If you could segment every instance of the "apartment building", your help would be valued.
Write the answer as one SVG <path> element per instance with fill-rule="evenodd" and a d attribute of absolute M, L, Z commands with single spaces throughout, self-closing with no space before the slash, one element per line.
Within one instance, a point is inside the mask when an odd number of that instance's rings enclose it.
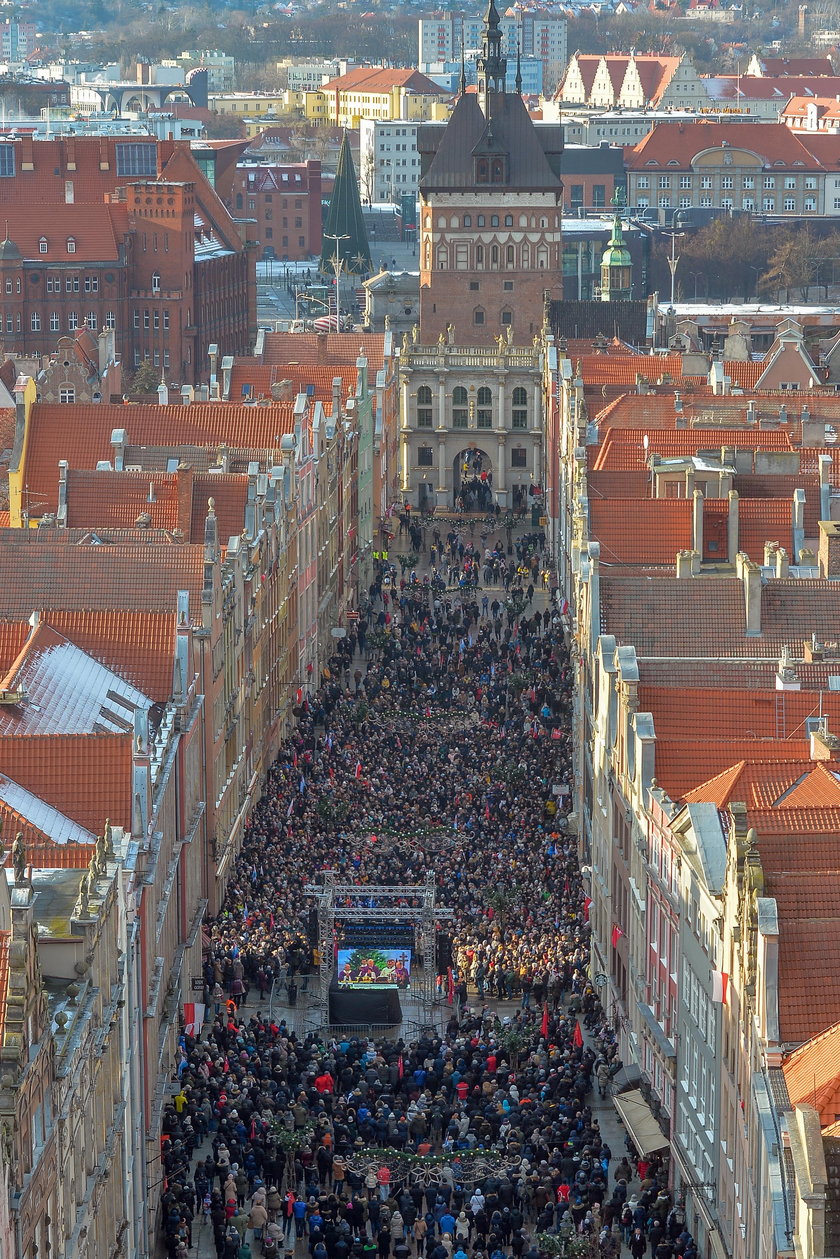
<path fill-rule="evenodd" d="M 501 17 L 502 51 L 512 65 L 515 61 L 518 48 L 522 57 L 537 59 L 542 65 L 543 85 L 546 93 L 551 93 L 563 74 L 567 56 L 565 18 L 550 13 L 521 11 L 508 13 Z M 481 49 L 484 15 L 468 16 L 461 13 L 447 12 L 439 16 L 420 19 L 418 23 L 418 64 L 423 73 L 430 73 L 429 67 L 434 63 L 460 61 L 462 48 L 467 55 Z"/>
<path fill-rule="evenodd" d="M 360 190 L 363 200 L 374 203 L 390 202 L 398 204 L 402 195 L 408 194 L 417 197 L 419 188 L 420 162 L 417 146 L 418 123 L 401 120 L 394 121 L 365 118 L 360 121 L 359 180 Z"/>

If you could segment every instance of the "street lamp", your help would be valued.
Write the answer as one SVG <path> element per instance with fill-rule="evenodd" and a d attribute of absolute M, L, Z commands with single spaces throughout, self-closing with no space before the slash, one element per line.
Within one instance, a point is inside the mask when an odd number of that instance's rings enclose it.
<path fill-rule="evenodd" d="M 671 252 L 667 260 L 670 272 L 671 281 L 670 304 L 671 308 L 674 308 L 675 294 L 675 277 L 676 271 L 680 258 L 675 252 L 675 245 L 676 239 L 685 235 L 685 233 L 672 231 L 663 235 L 670 236 L 671 242 Z"/>
<path fill-rule="evenodd" d="M 335 276 L 335 326 L 337 332 L 341 313 L 341 269 L 344 264 L 344 259 L 339 256 L 338 241 L 351 239 L 349 233 L 345 232 L 344 236 L 323 232 L 324 240 L 331 240 L 335 242 L 335 252 L 330 260 Z"/>

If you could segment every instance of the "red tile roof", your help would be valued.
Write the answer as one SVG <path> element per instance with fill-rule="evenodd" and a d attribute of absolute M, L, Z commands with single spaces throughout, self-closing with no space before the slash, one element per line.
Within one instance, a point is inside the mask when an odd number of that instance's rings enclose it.
<path fill-rule="evenodd" d="M 5 673 L 11 666 L 19 654 L 28 635 L 30 627 L 26 618 L 6 621 L 0 621 L 0 672 Z"/>
<path fill-rule="evenodd" d="M 110 436 L 115 429 L 125 429 L 129 445 L 170 448 L 188 444 L 214 449 L 224 443 L 231 450 L 246 449 L 277 450 L 277 436 L 294 430 L 293 402 L 264 405 L 244 405 L 232 403 L 196 403 L 189 405 L 79 405 L 73 408 L 73 425 L 68 424 L 67 406 L 37 403 L 31 410 L 25 451 L 24 478 L 28 493 L 30 514 L 34 517 L 57 508 L 58 462 L 65 459 L 73 470 L 95 470 L 98 462 L 115 459 Z M 148 481 L 153 478 L 145 475 L 138 485 Z"/>
<path fill-rule="evenodd" d="M 190 469 L 173 474 L 94 471 L 70 471 L 68 475 L 67 510 L 67 527 L 98 530 L 133 529 L 141 515 L 151 515 L 150 530 L 180 530 L 185 542 L 203 542 L 209 499 L 214 501 L 220 540 L 225 544 L 230 536 L 238 536 L 244 528 L 248 481 L 245 474 L 193 474 Z M 153 498 L 150 502 L 150 487 L 153 487 Z"/>
<path fill-rule="evenodd" d="M 659 123 L 632 149 L 627 150 L 627 168 L 637 171 L 664 168 L 691 169 L 692 159 L 703 150 L 720 148 L 723 143 L 730 148 L 757 152 L 770 166 L 780 162 L 783 169 L 817 170 L 822 167 L 793 130 L 781 123 L 750 124 L 699 121 L 691 124 L 672 122 Z"/>
<path fill-rule="evenodd" d="M 721 739 L 711 734 L 704 738 L 666 739 L 661 741 L 658 732 L 655 756 L 655 774 L 657 782 L 673 800 L 680 800 L 705 781 L 713 779 L 733 765 L 745 753 L 744 739 Z M 781 746 L 776 740 L 750 741 L 748 747 L 750 760 L 778 760 Z M 800 742 L 791 742 L 790 755 L 803 759 L 808 753 L 808 744 Z M 789 811 L 786 831 L 794 824 L 795 811 Z M 653 721 L 656 728 L 656 713 Z"/>
<path fill-rule="evenodd" d="M 235 361 L 231 374 L 230 397 L 232 402 L 237 402 L 244 396 L 271 398 L 271 386 L 285 380 L 291 380 L 293 394 L 308 393 L 311 386 L 314 399 L 325 404 L 328 410 L 331 408 L 333 379 L 340 377 L 342 381 L 342 397 L 346 398 L 356 390 L 357 372 L 355 366 L 322 366 L 315 364 L 302 365 L 298 362 L 287 364 L 264 364 L 256 358 L 240 358 Z M 250 386 L 246 394 L 244 386 Z"/>
<path fill-rule="evenodd" d="M 741 498 L 739 505 L 739 549 L 747 553 L 754 562 L 763 563 L 765 541 L 778 541 L 791 556 L 792 546 L 792 501 L 780 498 L 752 499 Z"/>
<path fill-rule="evenodd" d="M 380 370 L 384 362 L 384 334 L 365 333 L 269 333 L 264 338 L 263 362 L 267 365 L 280 365 L 286 370 L 293 365 L 354 366 L 360 354 L 364 354 L 368 361 L 369 379 L 373 379 L 372 374 Z"/>
<path fill-rule="evenodd" d="M 804 1044 L 786 1059 L 782 1067 L 790 1103 L 794 1106 L 803 1102 L 813 1105 L 820 1113 L 821 1126 L 825 1127 L 834 1123 L 840 1097 L 840 1021 L 821 1034 Z"/>
<path fill-rule="evenodd" d="M 125 205 L 63 205 L 59 207 L 41 207 L 34 216 L 30 207 L 4 206 L 3 212 L 9 237 L 18 247 L 25 259 L 39 261 L 40 265 L 47 267 L 51 264 L 81 264 L 87 262 L 118 262 L 120 249 L 128 228 L 128 218 Z M 40 241 L 44 237 L 47 242 L 47 253 L 41 253 Z M 67 243 L 71 237 L 74 244 L 73 253 L 68 252 Z"/>
<path fill-rule="evenodd" d="M 679 354 L 665 356 L 621 354 L 613 353 L 599 354 L 585 354 L 580 359 L 582 378 L 587 385 L 612 384 L 635 385 L 639 376 L 651 381 L 660 381 L 666 374 L 677 380 L 682 376 L 682 358 Z"/>
<path fill-rule="evenodd" d="M 45 610 L 41 614 L 42 621 L 52 626 L 71 641 L 159 703 L 165 702 L 170 698 L 172 689 L 174 646 L 177 619 L 175 613 L 157 612 L 132 613 L 108 608 L 96 611 Z"/>
<path fill-rule="evenodd" d="M 396 87 L 403 87 L 412 91 L 426 94 L 449 95 L 446 90 L 416 69 L 409 69 L 374 67 L 359 67 L 342 76 L 324 83 L 319 90 L 326 92 L 353 92 L 364 91 L 374 93 L 388 92 Z"/>
<path fill-rule="evenodd" d="M 33 538 L 31 530 L 0 530 L 0 616 L 10 620 L 28 617 L 35 608 L 59 608 L 71 610 L 121 609 L 137 613 L 151 612 L 172 612 L 176 607 L 178 590 L 188 590 L 192 613 L 198 617 L 204 578 L 204 549 L 202 545 L 164 545 L 146 541 L 131 544 L 79 545 L 52 530 L 47 538 L 43 529 Z"/>
<path fill-rule="evenodd" d="M 664 459 L 703 455 L 720 458 L 722 446 L 753 450 L 792 450 L 787 432 L 755 429 L 731 430 L 698 428 L 688 429 L 604 429 L 601 424 L 602 443 L 595 456 L 592 470 L 644 470 L 651 454 L 658 454 Z M 646 452 L 644 439 L 647 435 L 648 440 Z"/>
<path fill-rule="evenodd" d="M 0 767 L 10 778 L 94 834 L 100 834 L 107 818 L 112 824 L 131 828 L 131 737 L 127 735 L 95 734 L 86 736 L 72 735 L 47 735 L 22 738 L 15 735 L 0 736 Z M 96 789 L 93 793 L 90 786 L 95 780 Z"/>
<path fill-rule="evenodd" d="M 789 759 L 759 763 L 748 759 L 740 761 L 711 780 L 688 792 L 684 798 L 686 802 L 711 802 L 724 809 L 732 800 L 745 803 L 748 809 L 781 809 L 823 807 L 840 808 L 840 780 L 836 776 L 837 767 L 833 770 L 824 763 Z M 784 744 L 777 743 L 777 747 L 784 750 Z"/>
<path fill-rule="evenodd" d="M 692 548 L 692 502 L 686 499 L 597 498 L 589 496 L 590 537 L 600 543 L 601 560 L 607 564 L 675 565 L 677 551 Z"/>
<path fill-rule="evenodd" d="M 696 688 L 690 692 L 690 704 L 680 702 L 682 687 L 651 687 L 643 685 L 639 689 L 639 710 L 653 712 L 657 740 L 701 739 L 732 741 L 740 739 L 743 744 L 741 756 L 730 759 L 720 769 L 726 768 L 745 757 L 748 761 L 754 757 L 756 743 L 773 742 L 776 760 L 798 759 L 809 762 L 809 753 L 803 750 L 807 739 L 806 718 L 824 715 L 830 718 L 832 726 L 840 729 L 840 693 L 736 689 L 727 690 Z M 721 581 L 713 580 L 707 584 L 720 585 Z"/>
<path fill-rule="evenodd" d="M 778 57 L 761 57 L 760 62 L 762 74 L 768 76 L 803 76 L 812 77 L 831 76 L 835 73 L 830 57 L 804 57 L 796 58 Z"/>

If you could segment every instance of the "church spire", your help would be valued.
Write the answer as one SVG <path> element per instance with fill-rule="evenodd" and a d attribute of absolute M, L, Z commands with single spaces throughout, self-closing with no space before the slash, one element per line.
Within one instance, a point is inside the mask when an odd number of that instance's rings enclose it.
<path fill-rule="evenodd" d="M 461 40 L 461 64 L 459 84 L 459 95 L 463 97 L 466 93 L 465 49 L 464 44 L 463 26 L 462 25 Z"/>
<path fill-rule="evenodd" d="M 522 95 L 521 53 L 521 40 L 518 34 L 517 39 L 516 62 L 515 90 L 518 95 Z"/>
<path fill-rule="evenodd" d="M 488 7 L 485 15 L 482 48 L 482 52 L 478 60 L 478 87 L 485 113 L 489 114 L 489 98 L 492 93 L 504 93 L 507 61 L 502 52 L 502 33 L 500 27 L 500 18 L 493 0 L 489 0 Z"/>

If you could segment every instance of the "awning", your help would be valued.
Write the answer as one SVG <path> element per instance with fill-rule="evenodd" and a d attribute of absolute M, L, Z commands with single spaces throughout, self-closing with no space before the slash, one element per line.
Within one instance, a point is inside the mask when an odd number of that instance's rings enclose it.
<path fill-rule="evenodd" d="M 633 1090 L 613 1098 L 615 1108 L 626 1126 L 640 1154 L 644 1157 L 669 1145 L 669 1140 L 662 1132 L 648 1104 L 645 1100 L 640 1090 Z"/>

